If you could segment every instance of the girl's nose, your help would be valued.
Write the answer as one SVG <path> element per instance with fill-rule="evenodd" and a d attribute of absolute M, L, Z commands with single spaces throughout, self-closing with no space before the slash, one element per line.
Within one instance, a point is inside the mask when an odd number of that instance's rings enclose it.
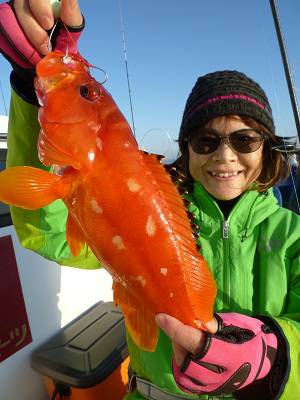
<path fill-rule="evenodd" d="M 237 152 L 236 152 L 232 149 L 227 141 L 222 141 L 216 151 L 212 154 L 213 161 L 218 162 L 233 162 L 237 161 L 238 157 Z"/>

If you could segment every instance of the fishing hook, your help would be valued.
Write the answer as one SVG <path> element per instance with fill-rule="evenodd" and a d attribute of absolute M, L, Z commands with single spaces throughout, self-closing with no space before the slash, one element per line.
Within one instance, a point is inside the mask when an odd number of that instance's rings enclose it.
<path fill-rule="evenodd" d="M 100 82 L 99 83 L 103 85 L 104 84 L 106 83 L 108 79 L 108 75 L 106 71 L 103 69 L 94 65 L 91 65 L 88 67 L 93 68 L 94 68 L 101 71 L 104 75 L 104 80 Z"/>
<path fill-rule="evenodd" d="M 104 80 L 99 83 L 102 84 L 106 83 L 108 79 L 108 75 L 106 71 L 103 69 L 94 65 L 89 64 L 89 68 L 94 68 L 100 70 L 104 75 Z M 58 20 L 57 20 L 52 29 L 49 36 L 48 46 L 48 50 L 51 51 L 52 47 L 51 45 L 51 41 L 53 34 L 54 31 L 58 23 Z M 69 47 L 67 42 L 66 44 L 66 48 L 65 53 L 63 58 L 64 62 L 67 61 L 68 61 L 69 53 Z M 63 27 L 69 36 L 75 46 L 76 44 L 66 25 L 66 24 L 61 22 L 63 26 Z"/>

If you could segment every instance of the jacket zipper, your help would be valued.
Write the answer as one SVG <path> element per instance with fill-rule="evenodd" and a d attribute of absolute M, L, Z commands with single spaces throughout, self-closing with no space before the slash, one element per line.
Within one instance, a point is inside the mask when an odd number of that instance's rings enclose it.
<path fill-rule="evenodd" d="M 224 220 L 222 226 L 223 249 L 224 259 L 224 291 L 223 304 L 223 308 L 225 305 L 230 308 L 230 304 L 226 304 L 226 302 L 228 302 L 230 298 L 230 272 L 228 264 L 229 252 L 229 220 Z M 226 294 L 226 300 L 225 297 L 225 292 Z"/>
<path fill-rule="evenodd" d="M 223 239 L 229 239 L 229 224 L 228 220 L 224 220 L 223 223 Z"/>

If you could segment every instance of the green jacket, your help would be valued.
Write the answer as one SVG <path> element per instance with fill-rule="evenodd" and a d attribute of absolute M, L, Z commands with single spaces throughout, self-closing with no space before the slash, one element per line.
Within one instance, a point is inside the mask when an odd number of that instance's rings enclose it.
<path fill-rule="evenodd" d="M 245 192 L 231 212 L 226 222 L 218 206 L 200 184 L 195 184 L 189 199 L 192 203 L 190 209 L 200 230 L 199 242 L 202 253 L 212 268 L 218 287 L 218 293 L 215 306 L 215 312 L 232 311 L 250 315 L 265 315 L 273 317 L 280 326 L 289 345 L 290 366 L 287 370 L 287 379 L 281 399 L 296 399 L 300 391 L 300 217 L 294 213 L 279 206 L 271 189 L 265 195 L 254 191 Z M 49 258 L 61 263 L 67 263 L 87 268 L 82 258 L 72 259 L 65 241 L 65 218 L 66 212 L 62 203 L 58 202 L 38 212 L 30 212 L 13 208 L 12 211 L 14 223 L 23 245 Z M 33 165 L 40 166 L 34 151 L 37 135 L 36 108 L 25 103 L 13 93 L 12 97 L 9 130 L 9 146 L 8 165 Z M 171 392 L 185 395 L 176 387 L 171 370 L 172 351 L 170 341 L 161 331 L 156 351 L 152 353 L 144 352 L 137 348 L 128 335 L 128 343 L 132 368 L 140 376 Z M 126 399 L 143 399 L 136 393 L 131 393 Z M 98 265 L 94 258 L 89 255 L 93 268 Z M 189 398 L 210 398 L 207 396 L 185 396 Z"/>
<path fill-rule="evenodd" d="M 199 242 L 202 253 L 212 268 L 218 287 L 218 293 L 215 305 L 215 312 L 226 312 L 231 311 L 251 315 L 263 315 L 272 316 L 281 328 L 289 344 L 290 368 L 287 372 L 288 379 L 280 398 L 289 400 L 299 398 L 300 388 L 300 219 L 298 215 L 278 205 L 271 188 L 265 195 L 252 190 L 245 193 L 233 208 L 226 222 L 221 211 L 216 203 L 200 184 L 196 183 L 189 199 L 193 204 L 189 207 L 199 228 Z M 169 340 L 161 333 L 158 346 L 154 353 L 141 352 L 128 337 L 128 342 L 130 351 L 132 368 L 140 376 L 170 391 L 184 394 L 176 386 L 170 369 L 172 352 Z M 128 395 L 128 399 L 141 399 L 140 395 Z M 210 398 L 207 396 L 191 396 L 188 398 Z"/>

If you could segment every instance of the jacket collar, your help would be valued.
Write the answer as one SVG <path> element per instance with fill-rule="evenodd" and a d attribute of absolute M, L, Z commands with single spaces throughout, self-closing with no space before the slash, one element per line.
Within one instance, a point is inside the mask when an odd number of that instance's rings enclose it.
<path fill-rule="evenodd" d="M 259 224 L 280 208 L 273 193 L 273 189 L 271 188 L 266 192 L 262 193 L 252 190 L 246 191 L 240 198 L 231 211 L 227 220 L 231 226 L 234 226 L 242 240 L 252 233 L 253 229 Z M 221 222 L 224 221 L 224 216 L 217 203 L 213 197 L 208 193 L 200 183 L 195 182 L 188 199 L 191 203 L 189 208 L 200 228 L 200 234 L 209 237 L 219 227 Z"/>

